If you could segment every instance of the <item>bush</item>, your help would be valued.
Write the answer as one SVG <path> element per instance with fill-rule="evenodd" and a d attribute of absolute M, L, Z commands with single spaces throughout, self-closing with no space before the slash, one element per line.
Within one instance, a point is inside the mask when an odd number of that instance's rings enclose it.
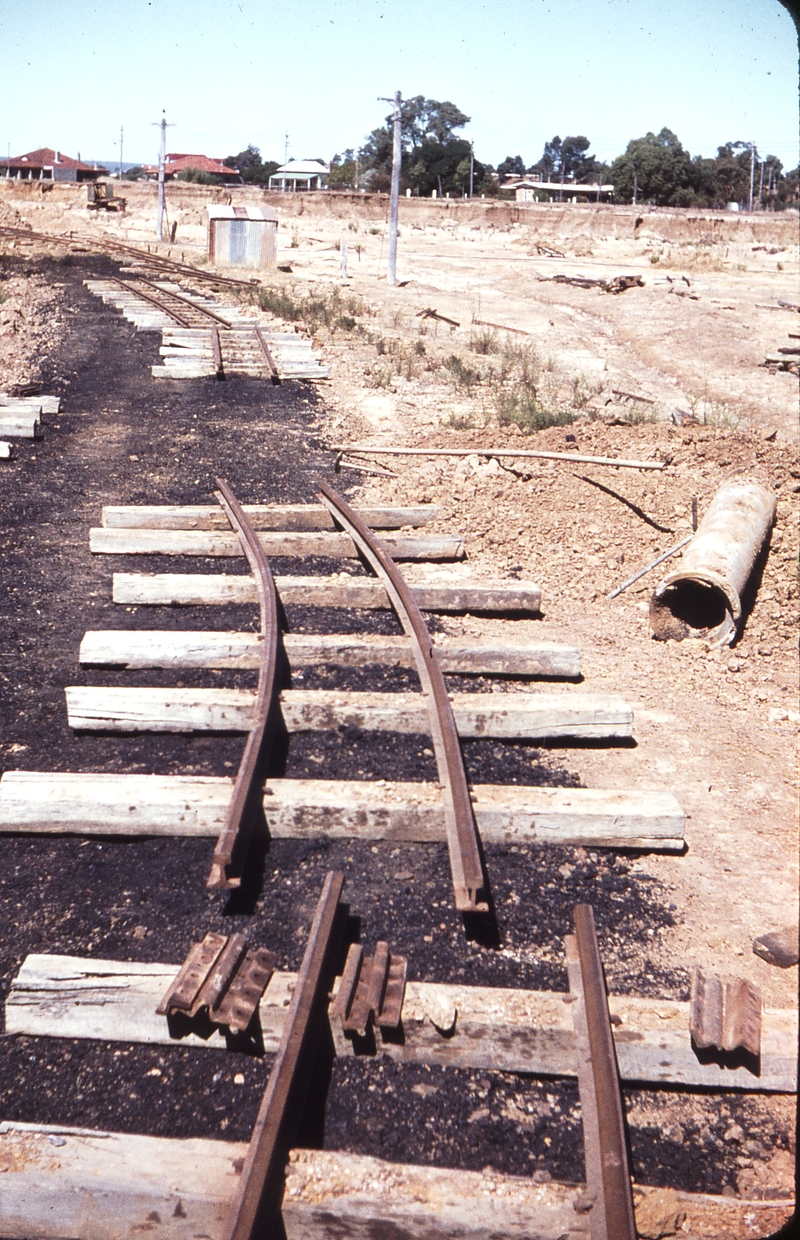
<path fill-rule="evenodd" d="M 456 386 L 469 392 L 473 386 L 481 380 L 481 373 L 465 365 L 458 355 L 451 355 L 443 364 L 450 373 Z"/>
<path fill-rule="evenodd" d="M 469 347 L 471 351 L 479 355 L 487 355 L 499 352 L 499 345 L 496 331 L 492 329 L 484 329 L 480 331 L 473 331 L 470 336 L 469 343 Z"/>
<path fill-rule="evenodd" d="M 264 287 L 259 290 L 258 301 L 260 308 L 290 322 L 302 322 L 308 332 L 312 334 L 322 326 L 349 331 L 357 330 L 357 316 L 367 313 L 367 306 L 355 295 L 344 296 L 338 286 L 317 297 L 312 294 L 297 300 L 283 289 Z"/>
<path fill-rule="evenodd" d="M 536 392 L 523 386 L 518 386 L 508 392 L 500 392 L 496 398 L 495 405 L 500 425 L 516 425 L 527 433 L 542 430 L 552 426 L 565 426 L 576 422 L 576 415 L 572 412 L 564 410 L 560 411 L 544 408 L 539 402 Z"/>

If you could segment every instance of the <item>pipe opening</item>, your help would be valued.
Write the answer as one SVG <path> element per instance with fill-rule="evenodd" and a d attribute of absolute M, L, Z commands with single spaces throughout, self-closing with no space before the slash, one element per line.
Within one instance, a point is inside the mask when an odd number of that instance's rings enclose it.
<path fill-rule="evenodd" d="M 650 601 L 650 623 L 657 640 L 682 640 L 686 638 L 705 638 L 711 635 L 722 641 L 733 626 L 730 603 L 723 591 L 717 587 L 695 579 L 685 578 L 668 586 Z"/>

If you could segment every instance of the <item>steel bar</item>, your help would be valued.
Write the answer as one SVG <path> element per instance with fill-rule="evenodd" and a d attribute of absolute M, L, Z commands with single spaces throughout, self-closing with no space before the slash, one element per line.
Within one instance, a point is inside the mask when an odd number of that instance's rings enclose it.
<path fill-rule="evenodd" d="M 260 327 L 255 326 L 254 331 L 268 368 L 270 373 L 271 382 L 275 385 L 280 385 L 281 381 L 276 364 L 267 343 L 264 333 Z"/>
<path fill-rule="evenodd" d="M 571 993 L 576 996 L 573 1014 L 577 1044 L 578 1074 L 583 1120 L 586 1161 L 587 1191 L 583 1207 L 589 1214 L 591 1240 L 637 1240 L 620 1083 L 610 1019 L 605 981 L 599 950 L 592 907 L 578 904 L 574 909 L 575 936 L 565 939 Z"/>
<path fill-rule="evenodd" d="M 256 582 L 260 612 L 260 662 L 258 688 L 253 720 L 222 829 L 215 848 L 207 887 L 214 889 L 228 889 L 241 886 L 241 872 L 251 832 L 255 808 L 251 803 L 254 780 L 265 743 L 271 744 L 275 723 L 274 702 L 278 643 L 278 620 L 277 595 L 272 574 L 256 533 L 240 505 L 224 480 L 218 479 L 217 497 L 238 535 Z"/>
<path fill-rule="evenodd" d="M 400 448 L 353 444 L 331 445 L 331 450 L 341 453 L 377 456 L 390 455 L 400 456 L 405 455 L 465 457 L 477 456 L 489 459 L 503 457 L 544 459 L 620 467 L 657 470 L 664 470 L 664 462 L 621 459 L 583 455 L 576 452 L 564 453 L 516 449 L 448 448 Z"/>
<path fill-rule="evenodd" d="M 351 536 L 383 583 L 404 630 L 410 639 L 417 671 L 428 703 L 431 731 L 442 790 L 445 824 L 456 905 L 460 912 L 485 913 L 489 911 L 487 886 L 481 855 L 478 833 L 466 778 L 458 734 L 449 697 L 433 643 L 417 603 L 389 554 L 377 543 L 368 527 L 340 496 L 324 482 L 319 482 L 319 489 L 322 500 Z"/>
<path fill-rule="evenodd" d="M 693 535 L 689 535 L 663 553 L 623 583 L 607 596 L 607 600 L 612 600 L 637 581 L 668 558 L 675 554 L 690 542 L 691 542 Z"/>
<path fill-rule="evenodd" d="M 299 1125 L 305 1093 L 319 1040 L 326 1023 L 328 992 L 333 982 L 343 928 L 340 899 L 344 881 L 343 873 L 331 871 L 327 874 L 315 914 L 277 1055 L 268 1080 L 223 1234 L 223 1240 L 269 1240 L 275 1230 L 283 1189 L 283 1172 L 289 1148 Z"/>
<path fill-rule="evenodd" d="M 222 317 L 209 309 L 198 304 L 189 297 L 161 288 L 158 283 L 135 272 L 129 278 L 130 282 L 134 281 L 145 284 L 155 289 L 160 293 L 175 300 L 179 301 L 207 317 L 214 320 L 226 329 L 230 329 L 233 325 Z"/>
<path fill-rule="evenodd" d="M 183 327 L 190 328 L 192 325 L 188 319 L 175 310 L 168 307 L 151 295 L 141 290 L 131 288 L 130 282 L 122 279 L 116 276 L 110 276 L 112 281 L 133 294 L 133 296 L 143 299 L 154 306 Z"/>

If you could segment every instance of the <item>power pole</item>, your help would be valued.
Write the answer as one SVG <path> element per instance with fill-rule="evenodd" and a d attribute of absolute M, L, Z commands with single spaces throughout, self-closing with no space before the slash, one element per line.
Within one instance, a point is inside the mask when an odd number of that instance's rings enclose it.
<path fill-rule="evenodd" d="M 163 114 L 160 124 L 161 134 L 158 169 L 158 201 L 156 234 L 159 241 L 163 241 L 163 222 L 165 202 L 165 171 L 166 149 L 166 134 L 167 122 Z"/>
<path fill-rule="evenodd" d="M 473 197 L 474 189 L 474 142 L 469 143 L 471 147 L 470 166 L 470 191 L 469 195 L 470 199 Z"/>
<path fill-rule="evenodd" d="M 355 190 L 358 191 L 359 189 L 359 157 L 356 153 L 355 160 Z"/>
<path fill-rule="evenodd" d="M 284 162 L 284 166 L 288 161 L 288 146 L 289 136 L 287 132 L 285 135 Z"/>
<path fill-rule="evenodd" d="M 402 113 L 401 109 L 402 97 L 401 92 L 397 91 L 393 100 L 385 99 L 381 100 L 394 103 L 393 122 L 393 152 L 390 201 L 387 277 L 387 283 L 392 286 L 396 286 L 396 268 L 400 177 L 402 152 L 401 139 L 401 131 Z"/>
<path fill-rule="evenodd" d="M 758 205 L 760 211 L 762 207 L 763 179 L 764 166 L 764 162 L 760 160 L 760 178 L 758 196 Z"/>
<path fill-rule="evenodd" d="M 749 204 L 748 209 L 751 214 L 753 210 L 754 173 L 755 161 L 755 144 L 750 142 L 751 160 L 750 181 L 749 196 Z"/>
<path fill-rule="evenodd" d="M 123 169 L 122 165 L 123 161 L 123 128 L 121 125 L 120 130 L 119 164 L 118 175 L 118 179 L 121 183 L 123 173 Z"/>
<path fill-rule="evenodd" d="M 633 203 L 634 207 L 637 203 L 638 183 L 638 175 L 634 167 L 634 176 L 633 199 Z"/>

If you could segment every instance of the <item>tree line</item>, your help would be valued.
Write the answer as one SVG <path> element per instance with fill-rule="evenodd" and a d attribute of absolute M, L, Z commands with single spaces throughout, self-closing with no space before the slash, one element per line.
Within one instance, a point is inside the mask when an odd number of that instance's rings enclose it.
<path fill-rule="evenodd" d="M 520 155 L 508 156 L 495 167 L 476 158 L 471 143 L 457 133 L 472 119 L 453 103 L 415 96 L 401 103 L 401 191 L 423 196 L 504 195 L 503 184 L 510 177 L 532 177 L 544 182 L 563 184 L 567 193 L 570 184 L 614 184 L 613 201 L 663 206 L 724 208 L 729 201 L 749 205 L 752 172 L 753 206 L 777 211 L 800 201 L 800 167 L 786 173 L 775 155 L 762 156 L 752 144 L 734 140 L 718 147 L 716 157 L 692 156 L 668 127 L 631 140 L 622 154 L 608 164 L 591 153 L 591 140 L 585 135 L 555 136 L 545 143 L 541 158 L 528 166 Z M 387 115 L 385 124 L 373 130 L 359 149 L 347 149 L 330 160 L 329 187 L 387 192 L 390 186 L 393 144 L 392 117 Z M 262 158 L 258 147 L 251 145 L 222 162 L 238 169 L 245 183 L 266 185 L 280 164 Z"/>

